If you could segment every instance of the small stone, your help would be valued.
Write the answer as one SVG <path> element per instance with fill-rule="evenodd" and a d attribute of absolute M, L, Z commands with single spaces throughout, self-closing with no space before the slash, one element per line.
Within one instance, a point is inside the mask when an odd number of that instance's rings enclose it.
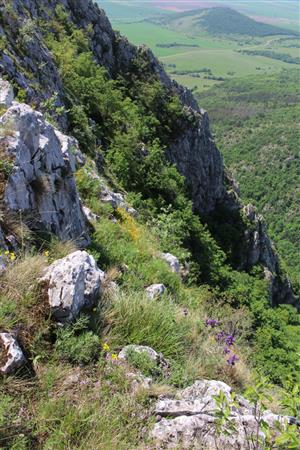
<path fill-rule="evenodd" d="M 162 353 L 158 353 L 153 349 L 151 347 L 131 344 L 124 347 L 120 352 L 118 356 L 119 359 L 128 361 L 128 355 L 132 352 L 134 352 L 142 354 L 146 354 L 149 358 L 152 361 L 157 364 L 157 366 L 164 369 L 168 367 L 169 365 L 165 358 L 163 357 Z"/>
<path fill-rule="evenodd" d="M 150 300 L 161 297 L 166 291 L 166 287 L 162 284 L 153 284 L 146 288 L 146 293 L 149 299 L 152 299 Z"/>
<path fill-rule="evenodd" d="M 1 343 L 0 350 L 2 354 L 1 356 L 1 360 L 5 359 L 5 364 L 0 368 L 0 372 L 4 374 L 10 374 L 14 372 L 18 369 L 22 367 L 26 362 L 25 357 L 15 337 L 10 333 L 0 333 L 0 339 Z"/>

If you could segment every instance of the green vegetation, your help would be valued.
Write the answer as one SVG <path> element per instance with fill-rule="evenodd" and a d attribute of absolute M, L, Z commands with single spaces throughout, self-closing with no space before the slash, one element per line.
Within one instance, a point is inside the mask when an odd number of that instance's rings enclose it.
<path fill-rule="evenodd" d="M 85 147 L 90 135 L 99 137 L 103 143 L 101 150 L 105 156 L 107 176 L 116 181 L 130 193 L 132 205 L 140 211 L 140 220 L 143 226 L 151 226 L 158 245 L 145 243 L 150 233 L 139 228 L 134 219 L 119 211 L 119 223 L 114 224 L 104 218 L 96 227 L 93 247 L 100 266 L 107 269 L 125 264 L 129 268 L 121 275 L 120 284 L 129 289 L 138 289 L 155 282 L 165 282 L 180 303 L 182 299 L 180 292 L 170 277 L 163 275 L 162 265 L 155 261 L 155 247 L 164 251 L 172 251 L 191 262 L 190 283 L 205 282 L 222 289 L 235 297 L 234 304 L 238 307 L 246 305 L 254 315 L 255 329 L 260 326 L 260 308 L 254 300 L 258 292 L 260 305 L 268 309 L 268 295 L 265 283 L 261 282 L 262 274 L 252 277 L 246 274 L 244 279 L 231 273 L 230 267 L 225 265 L 225 256 L 198 217 L 193 214 L 191 204 L 187 199 L 183 178 L 178 174 L 177 170 L 166 162 L 163 150 L 169 139 L 174 138 L 180 127 L 187 126 L 189 118 L 181 109 L 179 99 L 169 95 L 151 73 L 142 49 L 136 60 L 131 78 L 112 81 L 107 79 L 103 70 L 93 62 L 84 33 L 65 26 L 63 20 L 60 34 L 48 36 L 47 41 L 60 68 L 68 94 L 68 107 L 72 120 L 72 131 L 79 139 L 83 147 L 91 153 L 91 147 Z M 89 125 L 78 133 L 78 124 L 82 123 L 82 117 L 86 117 L 83 123 L 89 124 L 89 117 L 97 124 L 93 130 Z M 247 301 L 238 294 L 246 289 L 252 293 Z M 291 360 L 290 374 L 297 373 L 296 355 L 294 367 Z M 291 323 L 289 318 L 284 320 L 282 326 L 287 328 Z M 279 358 L 276 362 L 281 368 Z M 275 345 L 285 344 L 278 341 Z M 226 257 L 230 263 L 230 254 Z M 241 285 L 235 285 L 239 279 Z M 276 326 L 270 328 L 275 332 Z M 89 198 L 92 193 L 86 193 Z M 100 150 L 95 146 L 94 151 Z"/>
<path fill-rule="evenodd" d="M 290 64 L 300 64 L 300 57 L 293 57 L 287 54 L 283 53 L 277 53 L 273 51 L 267 50 L 253 50 L 255 51 L 247 50 L 240 50 L 241 53 L 247 55 L 252 55 L 263 56 L 274 59 L 280 60 Z"/>
<path fill-rule="evenodd" d="M 57 333 L 57 338 L 55 344 L 55 350 L 60 358 L 76 364 L 87 364 L 97 360 L 100 354 L 100 338 L 90 330 L 90 321 L 88 316 L 81 316 L 76 322 L 58 330 Z"/>
<path fill-rule="evenodd" d="M 299 73 L 296 69 L 292 71 L 283 71 L 280 75 L 250 77 L 228 81 L 221 86 L 198 96 L 202 107 L 209 110 L 213 128 L 219 148 L 223 151 L 225 162 L 235 177 L 240 183 L 242 197 L 244 201 L 256 204 L 265 217 L 269 226 L 270 235 L 274 240 L 296 286 L 300 284 L 300 258 L 299 235 L 300 230 L 299 213 L 299 203 L 300 199 L 299 186 L 300 164 L 298 147 L 299 141 L 299 128 L 298 124 L 299 110 L 298 97 Z"/>
<path fill-rule="evenodd" d="M 0 328 L 20 330 L 18 338 L 26 350 L 27 366 L 14 377 L 0 379 L 0 445 L 14 449 L 119 449 L 148 448 L 147 436 L 153 420 L 149 414 L 152 400 L 167 389 L 186 386 L 197 379 L 212 378 L 229 382 L 239 393 L 252 384 L 255 367 L 288 392 L 285 381 L 288 377 L 294 385 L 300 382 L 298 361 L 300 320 L 292 306 L 270 307 L 267 283 L 259 266 L 248 273 L 235 271 L 229 236 L 219 233 L 220 243 L 199 217 L 194 214 L 183 180 L 173 165 L 167 163 L 164 151 L 169 140 L 193 119 L 182 109 L 179 99 L 167 92 L 152 73 L 143 49 L 138 55 L 131 73 L 112 81 L 95 62 L 90 51 L 88 30 L 77 30 L 60 7 L 52 19 L 45 25 L 45 43 L 51 51 L 60 71 L 66 95 L 65 101 L 71 133 L 77 137 L 87 158 L 86 164 L 75 174 L 82 201 L 102 217 L 94 226 L 90 251 L 107 275 L 102 298 L 90 314 L 79 317 L 75 323 L 59 329 L 51 319 L 42 288 L 38 282 L 43 270 L 55 259 L 73 251 L 73 243 L 41 242 L 35 235 L 31 252 L 22 247 L 20 254 L 8 254 L 8 268 L 0 277 Z M 126 368 L 119 360 L 117 354 L 127 344 L 149 345 L 169 359 L 170 369 L 156 375 L 152 390 L 145 392 L 141 387 L 133 392 Z M 140 212 L 135 219 L 121 208 L 115 211 L 99 200 L 99 180 L 90 175 L 97 170 L 93 160 L 100 154 L 104 157 L 103 177 L 108 184 L 127 193 L 128 202 Z M 189 275 L 182 277 L 172 272 L 160 256 L 161 251 L 170 251 L 177 255 L 182 263 L 189 262 Z M 230 337 L 238 363 L 233 367 L 225 357 L 223 347 L 210 323 L 216 323 L 219 331 Z M 128 366 L 138 376 L 137 370 L 153 374 L 154 369 L 148 360 L 131 355 Z M 145 287 L 157 282 L 166 284 L 167 292 L 161 299 L 150 301 L 145 295 Z M 109 281 L 117 281 L 118 287 L 113 290 Z M 271 91 L 268 102 L 275 102 Z M 226 230 L 233 234 L 236 229 L 231 227 Z M 54 111 L 55 118 L 62 111 Z"/>

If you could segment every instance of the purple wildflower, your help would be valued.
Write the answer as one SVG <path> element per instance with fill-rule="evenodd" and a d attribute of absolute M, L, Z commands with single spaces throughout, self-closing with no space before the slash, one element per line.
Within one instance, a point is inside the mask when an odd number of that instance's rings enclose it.
<path fill-rule="evenodd" d="M 238 357 L 234 354 L 233 354 L 227 359 L 227 363 L 232 366 L 234 366 L 237 361 L 238 361 Z"/>
<path fill-rule="evenodd" d="M 235 341 L 235 337 L 231 334 L 227 336 L 225 340 L 225 342 L 228 346 L 232 346 L 233 345 Z"/>
<path fill-rule="evenodd" d="M 223 351 L 224 354 L 229 354 L 230 353 L 230 349 L 227 347 L 225 347 Z"/>
<path fill-rule="evenodd" d="M 227 334 L 223 331 L 222 331 L 218 333 L 215 337 L 218 342 L 223 341 L 226 335 Z"/>
<path fill-rule="evenodd" d="M 213 328 L 219 325 L 221 323 L 218 320 L 214 319 L 207 319 L 205 323 L 207 327 L 208 326 L 209 326 Z"/>

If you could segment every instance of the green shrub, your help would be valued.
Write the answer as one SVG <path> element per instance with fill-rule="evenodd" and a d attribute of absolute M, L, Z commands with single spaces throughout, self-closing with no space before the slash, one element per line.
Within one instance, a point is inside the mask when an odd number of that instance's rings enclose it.
<path fill-rule="evenodd" d="M 168 289 L 169 293 L 176 297 L 180 297 L 181 285 L 178 275 L 171 272 L 167 264 L 157 256 L 157 241 L 153 237 L 147 227 L 140 225 L 133 219 L 124 212 L 120 212 L 122 215 L 117 223 L 113 223 L 111 220 L 103 218 L 95 226 L 95 232 L 93 238 L 96 247 L 99 253 L 99 266 L 105 269 L 116 266 L 121 269 L 122 273 L 119 282 L 125 287 L 132 290 L 140 290 L 149 285 L 155 283 L 163 283 Z"/>
<path fill-rule="evenodd" d="M 160 368 L 158 367 L 156 362 L 154 361 L 145 353 L 138 352 L 133 350 L 134 349 L 129 349 L 126 354 L 128 363 L 137 369 L 144 375 L 150 377 L 157 377 L 163 374 Z"/>
<path fill-rule="evenodd" d="M 57 331 L 57 339 L 55 345 L 55 349 L 59 357 L 68 360 L 73 363 L 82 364 L 87 364 L 96 360 L 100 353 L 100 338 L 91 331 L 88 331 L 89 325 L 89 318 L 86 316 L 81 316 L 75 323 L 65 326 Z"/>

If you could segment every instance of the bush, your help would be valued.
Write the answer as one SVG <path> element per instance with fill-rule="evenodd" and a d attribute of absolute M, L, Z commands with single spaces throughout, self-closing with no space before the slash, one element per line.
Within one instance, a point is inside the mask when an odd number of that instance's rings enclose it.
<path fill-rule="evenodd" d="M 152 360 L 151 359 L 146 353 L 142 353 L 134 351 L 133 349 L 129 349 L 126 354 L 128 363 L 137 369 L 144 375 L 148 377 L 157 377 L 163 374 L 160 368 L 158 367 L 156 362 Z"/>
<path fill-rule="evenodd" d="M 74 323 L 62 328 L 57 331 L 57 339 L 55 345 L 55 349 L 59 356 L 64 359 L 76 364 L 87 364 L 95 361 L 99 354 L 101 349 L 100 346 L 100 338 L 91 331 L 88 331 L 89 325 L 89 318 L 86 316 L 82 316 Z"/>

